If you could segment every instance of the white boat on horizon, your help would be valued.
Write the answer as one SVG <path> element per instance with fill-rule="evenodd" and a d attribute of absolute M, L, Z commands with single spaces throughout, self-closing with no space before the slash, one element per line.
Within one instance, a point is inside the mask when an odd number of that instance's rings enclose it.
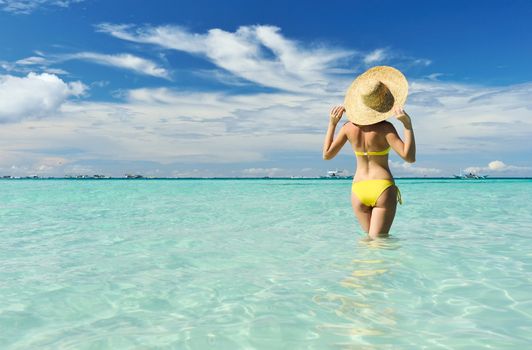
<path fill-rule="evenodd" d="M 337 169 L 335 170 L 331 170 L 327 171 L 327 178 L 346 178 L 350 177 L 350 176 L 347 171 L 343 170 L 339 170 Z"/>
<path fill-rule="evenodd" d="M 462 174 L 461 168 L 460 170 L 460 174 L 458 175 L 453 175 L 455 179 L 485 179 L 489 176 L 487 175 L 483 175 L 477 174 L 473 172 L 470 172 L 466 174 Z"/>

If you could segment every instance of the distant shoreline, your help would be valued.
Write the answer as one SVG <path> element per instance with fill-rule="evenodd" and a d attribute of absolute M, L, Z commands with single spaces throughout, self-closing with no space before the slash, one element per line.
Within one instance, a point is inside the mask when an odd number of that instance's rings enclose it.
<path fill-rule="evenodd" d="M 69 177 L 0 177 L 0 180 L 58 180 L 81 181 L 123 180 L 132 181 L 157 180 L 352 180 L 352 177 L 143 177 L 137 178 L 115 177 L 104 177 L 100 178 L 86 177 L 83 178 Z M 532 177 L 491 177 L 484 179 L 459 179 L 452 177 L 395 177 L 396 180 L 453 180 L 457 182 L 477 182 L 493 180 L 532 180 Z"/>

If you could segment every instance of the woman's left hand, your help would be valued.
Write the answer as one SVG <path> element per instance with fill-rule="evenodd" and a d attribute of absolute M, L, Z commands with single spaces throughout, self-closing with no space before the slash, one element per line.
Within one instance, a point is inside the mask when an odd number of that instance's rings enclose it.
<path fill-rule="evenodd" d="M 330 123 L 334 124 L 335 126 L 339 122 L 342 117 L 344 112 L 345 112 L 345 108 L 341 105 L 336 105 L 338 106 L 333 107 L 330 112 Z"/>
<path fill-rule="evenodd" d="M 394 109 L 394 111 L 395 115 L 398 120 L 404 124 L 409 124 L 411 123 L 411 119 L 410 117 L 402 107 L 403 106 L 399 106 Z"/>

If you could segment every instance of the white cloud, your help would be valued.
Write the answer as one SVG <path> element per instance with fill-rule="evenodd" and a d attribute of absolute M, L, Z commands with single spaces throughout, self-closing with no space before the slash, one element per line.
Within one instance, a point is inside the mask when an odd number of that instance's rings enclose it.
<path fill-rule="evenodd" d="M 69 83 L 49 74 L 61 89 L 55 90 L 45 83 L 45 88 L 24 88 L 19 94 L 5 87 L 5 75 L 0 82 L 0 120 L 20 120 L 19 124 L 4 125 L 0 132 L 0 147 L 4 165 L 17 165 L 16 159 L 37 159 L 31 164 L 38 164 L 37 153 L 47 149 L 60 149 L 66 145 L 84 151 L 66 157 L 71 164 L 86 159 L 137 161 L 149 160 L 166 164 L 178 162 L 197 168 L 199 163 L 218 164 L 254 162 L 247 167 L 257 173 L 261 168 L 265 175 L 277 154 L 316 155 L 316 160 L 321 159 L 321 149 L 330 106 L 341 102 L 345 91 L 355 74 L 354 70 L 346 74 L 343 61 L 354 56 L 362 60 L 363 55 L 354 50 L 333 49 L 303 44 L 284 38 L 277 27 L 263 26 L 240 27 L 235 33 L 214 29 L 204 34 L 195 34 L 173 26 L 139 28 L 128 26 L 100 25 L 98 29 L 125 40 L 152 44 L 201 56 L 214 64 L 219 79 L 237 84 L 255 84 L 277 88 L 276 92 L 235 94 L 222 91 L 206 92 L 167 88 L 144 88 L 124 90 L 117 102 L 79 101 L 67 100 L 71 96 L 79 96 L 86 88 L 79 82 Z M 532 130 L 532 84 L 492 87 L 424 80 L 410 80 L 410 95 L 406 108 L 413 120 L 419 154 L 431 157 L 432 162 L 439 157 L 490 153 L 494 158 L 506 159 L 504 154 L 519 149 L 524 155 L 532 152 L 529 140 Z M 390 166 L 400 175 L 436 175 L 448 170 L 391 162 Z M 491 166 L 509 172 L 527 168 L 496 163 Z M 131 64 L 128 68 L 157 72 L 154 67 Z M 42 64 L 37 53 L 21 63 Z M 29 116 L 59 116 L 46 120 L 21 120 Z M 108 58 L 120 56 L 88 53 L 109 64 Z M 385 59 L 393 65 L 398 56 L 387 50 Z M 351 155 L 348 143 L 342 153 Z M 44 92 L 54 90 L 50 99 Z M 281 169 L 283 165 L 273 164 L 273 168 Z M 76 83 L 84 88 L 75 89 Z M 300 167 L 315 165 L 308 163 Z"/>
<path fill-rule="evenodd" d="M 55 7 L 67 7 L 74 3 L 79 3 L 85 0 L 0 0 L 0 9 L 9 12 L 17 14 L 28 14 L 32 12 L 41 7 L 46 7 L 50 6 Z"/>
<path fill-rule="evenodd" d="M 131 70 L 137 73 L 157 77 L 169 79 L 169 72 L 155 63 L 153 61 L 129 54 L 117 54 L 111 55 L 92 52 L 81 52 L 63 56 L 63 60 L 74 59 L 84 60 L 95 63 L 110 66 Z"/>
<path fill-rule="evenodd" d="M 30 117 L 45 117 L 57 112 L 63 103 L 71 96 L 81 96 L 86 90 L 86 86 L 79 81 L 71 82 L 65 82 L 56 75 L 45 73 L 40 74 L 30 73 L 25 77 L 20 77 L 9 75 L 0 75 L 0 122 L 11 122 Z"/>
<path fill-rule="evenodd" d="M 286 92 L 235 95 L 219 92 L 179 91 L 167 88 L 125 90 L 121 102 L 114 103 L 73 101 L 64 102 L 60 109 L 62 118 L 55 118 L 52 125 L 48 121 L 34 120 L 16 124 L 4 125 L 0 133 L 0 148 L 4 150 L 15 149 L 36 150 L 68 146 L 83 150 L 83 155 L 73 155 L 71 161 L 86 159 L 137 161 L 148 160 L 165 164 L 176 162 L 183 164 L 221 164 L 253 162 L 256 169 L 268 169 L 259 162 L 275 160 L 276 154 L 286 153 L 315 155 L 319 163 L 329 107 L 336 99 L 341 100 L 341 94 L 326 96 L 297 94 Z M 509 98 L 506 94 L 514 95 L 525 86 L 510 87 L 485 107 L 476 97 L 486 93 L 486 88 L 456 84 L 451 87 L 447 84 L 437 82 L 423 87 L 439 102 L 423 107 L 416 101 L 408 109 L 413 118 L 419 154 L 430 155 L 434 163 L 439 156 L 459 152 L 461 146 L 467 152 L 478 147 L 484 152 L 516 149 L 520 147 L 526 153 L 526 143 L 518 139 L 512 140 L 520 134 L 529 136 L 525 122 L 517 123 L 510 119 L 508 126 L 504 122 L 507 117 L 507 104 L 498 105 Z M 392 162 L 391 168 L 398 176 L 417 175 L 445 175 L 442 169 Z M 477 145 L 477 137 L 483 129 L 493 127 L 506 132 L 482 141 L 482 146 Z M 489 110 L 495 120 L 482 124 L 484 110 Z M 464 120 L 467 116 L 475 123 L 471 129 Z M 521 170 L 508 165 L 506 174 Z M 342 153 L 351 155 L 348 143 Z M 501 138 L 510 145 L 501 148 Z M 31 157 L 18 153 L 14 158 Z M 330 164 L 315 163 L 326 168 Z M 511 103 L 521 104 L 519 99 Z M 276 163 L 273 167 L 284 168 Z"/>
<path fill-rule="evenodd" d="M 515 172 L 519 173 L 522 172 L 526 172 L 532 170 L 532 167 L 528 166 L 522 166 L 508 165 L 503 162 L 499 160 L 489 162 L 487 167 L 480 167 L 474 166 L 464 169 L 464 172 L 478 174 L 486 172 Z"/>
<path fill-rule="evenodd" d="M 315 153 L 317 161 L 321 160 L 321 126 L 326 125 L 327 117 L 322 114 L 323 101 L 293 94 L 267 94 L 229 95 L 221 93 L 180 92 L 167 89 L 140 89 L 127 92 L 122 103 L 71 101 L 61 106 L 61 116 L 48 120 L 24 120 L 16 124 L 6 124 L 0 131 L 0 147 L 5 157 L 0 166 L 22 165 L 45 154 L 61 154 L 72 163 L 92 159 L 101 162 L 119 160 L 125 162 L 149 161 L 164 164 L 177 163 L 198 167 L 194 164 L 212 164 L 212 175 L 221 175 L 216 170 L 216 164 L 259 162 L 269 159 L 272 153 L 281 153 L 286 151 Z M 309 127 L 301 129 L 301 119 L 293 117 L 296 112 L 304 113 Z M 80 151 L 73 154 L 67 149 L 75 149 Z"/>
<path fill-rule="evenodd" d="M 490 152 L 501 157 L 507 152 L 517 148 L 524 153 L 532 151 L 532 145 L 529 141 L 532 130 L 532 120 L 529 115 L 532 110 L 532 83 L 498 87 L 487 87 L 456 83 L 417 81 L 411 81 L 410 88 L 410 95 L 405 109 L 409 112 L 412 117 L 418 143 L 419 149 L 431 154 L 473 154 Z"/>
<path fill-rule="evenodd" d="M 502 170 L 508 167 L 506 164 L 501 161 L 497 160 L 496 160 L 489 163 L 488 166 L 491 170 Z"/>
<path fill-rule="evenodd" d="M 392 160 L 389 160 L 389 164 L 392 170 L 397 170 L 400 175 L 411 175 L 418 176 L 423 175 L 432 176 L 440 174 L 442 170 L 435 168 L 431 168 L 421 167 L 415 166 L 410 163 L 402 162 L 396 162 Z"/>

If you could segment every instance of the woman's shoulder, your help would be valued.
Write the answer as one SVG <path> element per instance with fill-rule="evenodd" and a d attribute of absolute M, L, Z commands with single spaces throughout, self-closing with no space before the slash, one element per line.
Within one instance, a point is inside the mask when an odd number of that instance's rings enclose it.
<path fill-rule="evenodd" d="M 346 121 L 342 126 L 342 127 L 346 132 L 349 131 L 353 131 L 359 128 L 358 127 L 358 126 L 350 121 Z"/>
<path fill-rule="evenodd" d="M 360 126 L 350 121 L 346 121 L 343 125 L 342 127 L 347 129 L 354 130 L 360 130 Z"/>
<path fill-rule="evenodd" d="M 362 127 L 350 121 L 348 121 L 344 123 L 342 127 L 346 132 L 355 133 L 360 132 L 362 131 Z"/>

